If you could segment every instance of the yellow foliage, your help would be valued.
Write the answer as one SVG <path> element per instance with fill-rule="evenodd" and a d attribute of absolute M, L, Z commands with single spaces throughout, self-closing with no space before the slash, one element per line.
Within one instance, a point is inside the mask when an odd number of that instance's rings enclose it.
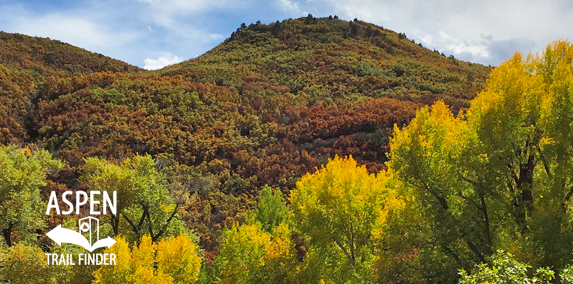
<path fill-rule="evenodd" d="M 134 245 L 132 251 L 124 238 L 119 238 L 113 246 L 107 249 L 105 253 L 112 253 L 116 254 L 117 265 L 100 266 L 102 267 L 93 273 L 95 278 L 94 283 L 111 284 L 124 284 L 128 283 L 139 284 L 143 284 L 156 283 L 160 284 L 177 283 L 193 283 L 197 281 L 199 273 L 201 260 L 196 253 L 197 247 L 188 236 L 180 235 L 180 236 L 162 240 L 157 244 L 153 243 L 149 236 L 142 237 L 139 246 Z"/>
<path fill-rule="evenodd" d="M 341 264 L 349 262 L 354 263 L 359 259 L 368 259 L 368 255 L 360 255 L 366 252 L 361 248 L 372 244 L 373 238 L 381 238 L 390 211 L 402 209 L 405 201 L 400 198 L 394 188 L 385 186 L 391 183 L 391 175 L 384 171 L 377 174 L 369 174 L 365 166 L 359 166 L 352 157 L 342 158 L 338 156 L 328 162 L 326 166 L 314 173 L 305 175 L 297 184 L 296 189 L 291 192 L 290 199 L 294 216 L 294 220 L 299 230 L 309 236 L 312 244 L 319 247 L 333 247 L 346 257 L 346 261 L 339 260 Z"/>
<path fill-rule="evenodd" d="M 224 232 L 222 238 L 220 248 L 220 255 L 217 260 L 219 268 L 221 272 L 221 283 L 274 283 L 283 282 L 292 277 L 295 261 L 293 246 L 290 237 L 290 229 L 282 222 L 271 234 L 264 231 L 257 225 L 236 225 Z"/>
<path fill-rule="evenodd" d="M 171 276 L 174 284 L 183 283 L 188 283 L 193 279 L 197 280 L 199 275 L 201 260 L 196 254 L 197 246 L 193 243 L 191 239 L 181 234 L 180 236 L 160 241 L 157 247 L 157 254 L 156 259 L 158 267 L 164 273 Z"/>

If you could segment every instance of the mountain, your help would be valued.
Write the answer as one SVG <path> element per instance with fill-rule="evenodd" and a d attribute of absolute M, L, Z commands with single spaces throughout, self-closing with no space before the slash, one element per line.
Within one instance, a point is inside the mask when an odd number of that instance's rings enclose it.
<path fill-rule="evenodd" d="M 0 61 L 3 66 L 7 68 L 30 71 L 29 75 L 33 78 L 40 79 L 50 76 L 68 77 L 70 76 L 89 73 L 107 71 L 115 72 L 122 71 L 138 71 L 142 69 L 97 53 L 93 53 L 88 51 L 57 40 L 52 40 L 48 38 L 33 37 L 25 35 L 7 33 L 0 31 Z"/>
<path fill-rule="evenodd" d="M 0 109 L 4 115 L 0 119 L 0 143 L 35 144 L 50 151 L 69 165 L 47 185 L 46 191 L 80 188 L 78 173 L 85 157 L 102 156 L 110 160 L 120 160 L 138 153 L 154 155 L 164 170 L 185 177 L 187 189 L 195 193 L 181 216 L 200 234 L 203 247 L 213 250 L 218 229 L 244 217 L 245 208 L 252 204 L 258 190 L 266 184 L 281 188 L 285 194 L 303 174 L 313 171 L 333 157 L 351 155 L 373 173 L 383 169 L 393 125 L 405 125 L 420 107 L 442 99 L 456 111 L 468 106 L 468 102 L 483 88 L 491 68 L 459 60 L 425 48 L 401 34 L 357 20 L 347 22 L 334 17 L 316 18 L 311 16 L 264 25 L 260 23 L 242 26 L 220 45 L 197 58 L 156 71 L 144 71 L 134 66 L 57 41 L 0 32 Z"/>
<path fill-rule="evenodd" d="M 103 55 L 89 52 L 83 49 L 55 40 L 10 33 L 0 32 L 0 113 L 5 114 L 0 117 L 0 143 L 26 141 L 30 139 L 26 123 L 36 102 L 32 102 L 37 98 L 37 92 L 42 88 L 42 84 L 49 82 L 56 78 L 60 79 L 89 74 L 96 72 L 140 71 L 142 69 Z"/>
<path fill-rule="evenodd" d="M 335 103 L 339 105 L 363 99 L 389 97 L 425 103 L 442 99 L 455 108 L 468 107 L 467 101 L 484 87 L 484 79 L 489 74 L 490 68 L 477 64 L 459 61 L 452 56 L 446 57 L 437 51 L 432 51 L 398 33 L 357 20 L 348 22 L 332 18 L 315 18 L 311 17 L 288 20 L 265 26 L 259 22 L 240 28 L 226 41 L 198 58 L 165 68 L 158 73 L 169 76 L 180 75 L 188 81 L 206 82 L 229 87 L 240 87 L 256 81 L 265 85 L 286 86 L 293 95 L 305 94 L 310 96 L 308 103 L 328 105 Z"/>

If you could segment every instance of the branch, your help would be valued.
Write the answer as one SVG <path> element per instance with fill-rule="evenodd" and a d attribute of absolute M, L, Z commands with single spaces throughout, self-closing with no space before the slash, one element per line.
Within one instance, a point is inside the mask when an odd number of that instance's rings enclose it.
<path fill-rule="evenodd" d="M 150 216 L 149 212 L 149 208 L 148 206 L 144 206 L 144 214 L 147 218 L 148 224 L 148 229 L 150 234 L 152 238 L 152 241 L 154 241 L 153 235 L 154 237 L 153 230 L 153 225 Z"/>
<path fill-rule="evenodd" d="M 472 204 L 478 208 L 478 210 L 483 211 L 483 208 L 481 207 L 472 199 L 463 195 L 460 190 L 460 193 L 459 191 L 458 196 L 466 200 L 469 200 Z"/>
<path fill-rule="evenodd" d="M 573 194 L 573 186 L 572 186 L 566 196 L 563 203 L 568 202 L 571 198 L 571 197 Z"/>
<path fill-rule="evenodd" d="M 481 197 L 482 211 L 484 215 L 484 224 L 485 228 L 484 228 L 486 236 L 486 241 L 487 239 L 488 246 L 490 249 L 491 251 L 492 243 L 492 242 L 490 234 L 490 227 L 489 216 L 488 214 L 484 196 L 482 195 L 481 194 L 480 199 Z M 492 252 L 490 251 L 489 251 L 490 253 Z"/>
<path fill-rule="evenodd" d="M 337 245 L 345 254 L 351 262 L 352 263 L 354 264 L 354 261 L 351 256 L 341 243 L 339 242 L 337 238 L 333 237 L 334 240 Z"/>
<path fill-rule="evenodd" d="M 482 185 L 479 182 L 472 180 L 466 177 L 462 174 L 460 174 L 461 178 L 465 181 L 475 186 L 481 187 L 480 186 Z"/>
<path fill-rule="evenodd" d="M 351 235 L 349 246 L 350 244 L 350 248 L 353 264 L 355 260 L 354 243 L 354 237 L 353 224 L 354 223 L 350 222 L 350 237 Z"/>
<path fill-rule="evenodd" d="M 535 145 L 535 149 L 536 148 L 538 152 L 543 165 L 548 176 L 550 180 L 554 178 L 553 177 L 550 171 L 550 169 L 546 159 L 541 150 L 539 146 L 540 145 Z"/>
<path fill-rule="evenodd" d="M 139 230 L 131 220 L 125 215 L 124 214 L 124 218 L 129 224 L 132 228 L 132 229 L 136 235 L 139 235 Z"/>
<path fill-rule="evenodd" d="M 448 211 L 449 209 L 449 207 L 445 198 L 438 195 L 438 193 L 425 184 L 424 185 L 424 186 L 438 201 L 444 210 Z"/>
<path fill-rule="evenodd" d="M 479 260 L 482 263 L 486 263 L 485 259 L 477 247 L 471 240 L 467 240 L 466 238 L 466 242 L 472 251 Z"/>
<path fill-rule="evenodd" d="M 180 203 L 177 203 L 173 211 L 162 228 L 160 230 L 154 237 L 152 234 L 152 240 L 155 241 L 162 235 L 163 235 L 169 224 L 178 212 L 180 205 Z"/>

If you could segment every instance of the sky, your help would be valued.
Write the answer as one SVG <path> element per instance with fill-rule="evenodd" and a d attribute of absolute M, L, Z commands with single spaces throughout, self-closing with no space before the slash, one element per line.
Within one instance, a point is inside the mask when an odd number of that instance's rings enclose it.
<path fill-rule="evenodd" d="M 434 0 L 266 0 L 76 0 L 72 1 L 56 0 L 0 0 L 0 30 L 10 32 L 55 39 L 148 69 L 157 69 L 199 56 L 219 44 L 243 23 L 250 24 L 258 20 L 265 23 L 306 16 L 310 13 L 316 17 L 338 16 L 345 20 L 357 19 L 375 24 L 397 32 L 402 32 L 424 46 L 454 56 L 459 59 L 494 66 L 513 55 L 516 50 L 525 53 L 542 51 L 546 45 L 557 39 L 573 39 L 573 1 L 563 0 L 486 0 L 476 1 Z"/>

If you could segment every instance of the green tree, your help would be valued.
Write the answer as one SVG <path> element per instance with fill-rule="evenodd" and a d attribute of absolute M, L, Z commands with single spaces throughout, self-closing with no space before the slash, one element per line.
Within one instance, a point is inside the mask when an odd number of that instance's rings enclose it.
<path fill-rule="evenodd" d="M 77 283 L 72 281 L 73 273 L 71 268 L 67 266 L 52 265 L 48 265 L 45 254 L 40 247 L 27 245 L 21 242 L 12 247 L 0 246 L 0 282 L 10 284 L 30 283 L 45 284 L 54 284 Z"/>
<path fill-rule="evenodd" d="M 170 192 L 166 177 L 156 169 L 156 163 L 151 156 L 137 156 L 125 160 L 119 165 L 97 158 L 86 158 L 80 179 L 88 185 L 90 190 L 107 191 L 110 197 L 113 191 L 117 191 L 117 210 L 115 214 L 109 214 L 114 234 L 127 233 L 134 240 L 138 240 L 144 235 L 149 234 L 153 242 L 157 242 L 161 237 L 171 234 L 184 231 L 181 221 L 177 218 L 177 214 L 183 202 L 183 192 Z M 122 218 L 126 223 L 121 222 Z"/>
<path fill-rule="evenodd" d="M 523 57 L 517 53 L 491 73 L 486 89 L 473 100 L 467 114 L 460 113 L 456 118 L 442 101 L 421 110 L 406 128 L 396 129 L 391 144 L 392 149 L 390 167 L 419 205 L 410 214 L 422 213 L 427 224 L 427 241 L 416 245 L 427 249 L 420 249 L 421 257 L 427 257 L 431 254 L 442 263 L 450 263 L 447 269 L 436 267 L 427 275 L 435 275 L 447 270 L 451 278 L 456 267 L 468 270 L 478 263 L 490 263 L 489 258 L 498 248 L 512 253 L 519 260 L 537 267 L 548 266 L 559 269 L 570 263 L 573 238 L 571 219 L 573 177 L 573 164 L 570 158 L 573 154 L 573 118 L 569 115 L 573 100 L 573 69 L 571 65 L 573 58 L 573 48 L 569 42 L 559 41 L 548 46 L 543 55 Z"/>
<path fill-rule="evenodd" d="M 283 195 L 279 189 L 273 189 L 266 185 L 259 193 L 260 199 L 257 206 L 257 209 L 250 213 L 251 223 L 260 222 L 262 229 L 268 233 L 272 233 L 274 229 L 282 223 L 287 223 L 288 220 L 289 210 L 284 199 Z"/>
<path fill-rule="evenodd" d="M 224 230 L 221 237 L 220 248 L 220 254 L 216 260 L 216 267 L 219 272 L 219 283 L 292 283 L 296 276 L 296 259 L 293 245 L 291 241 L 291 232 L 286 224 L 282 223 L 270 233 L 266 232 L 258 225 L 236 225 L 229 229 Z"/>
<path fill-rule="evenodd" d="M 482 283 L 503 284 L 528 284 L 532 283 L 547 284 L 552 283 L 552 281 L 555 277 L 554 272 L 547 268 L 538 268 L 534 276 L 530 277 L 531 272 L 527 271 L 532 267 L 528 265 L 515 260 L 511 254 L 499 250 L 493 257 L 492 266 L 490 267 L 486 264 L 479 265 L 476 272 L 470 275 L 464 270 L 460 271 L 461 278 L 459 282 L 461 284 L 478 284 Z"/>
<path fill-rule="evenodd" d="M 6 245 L 11 246 L 17 241 L 34 241 L 37 235 L 36 230 L 44 228 L 45 224 L 42 217 L 46 205 L 41 196 L 41 188 L 46 185 L 45 181 L 47 172 L 51 171 L 55 173 L 62 167 L 62 163 L 53 159 L 47 151 L 31 151 L 27 148 L 21 149 L 14 146 L 0 146 L 0 229 Z"/>

